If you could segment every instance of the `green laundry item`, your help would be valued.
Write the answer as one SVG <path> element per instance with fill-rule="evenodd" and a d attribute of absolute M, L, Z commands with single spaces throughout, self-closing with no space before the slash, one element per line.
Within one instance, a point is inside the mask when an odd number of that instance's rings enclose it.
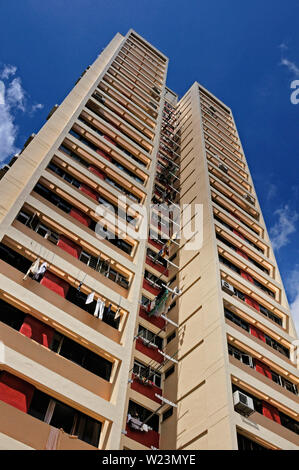
<path fill-rule="evenodd" d="M 165 289 L 165 291 L 161 296 L 160 298 L 157 298 L 153 309 L 151 310 L 150 311 L 148 315 L 151 316 L 160 316 L 164 311 L 166 307 L 166 303 L 168 296 L 168 289 Z"/>

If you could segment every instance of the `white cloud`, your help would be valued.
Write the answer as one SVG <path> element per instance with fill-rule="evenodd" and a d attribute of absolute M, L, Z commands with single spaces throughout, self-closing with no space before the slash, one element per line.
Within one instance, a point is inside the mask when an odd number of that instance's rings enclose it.
<path fill-rule="evenodd" d="M 3 163 L 7 158 L 12 156 L 20 151 L 15 145 L 18 131 L 18 127 L 15 122 L 17 114 L 20 111 L 24 113 L 28 111 L 29 115 L 38 110 L 43 108 L 43 105 L 40 103 L 28 106 L 29 96 L 23 88 L 20 77 L 14 77 L 18 67 L 11 65 L 4 65 L 3 71 L 0 74 L 0 163 Z M 5 84 L 3 80 L 6 80 Z"/>
<path fill-rule="evenodd" d="M 14 122 L 14 118 L 10 111 L 9 107 L 5 102 L 0 104 L 0 162 L 2 162 L 8 157 L 18 152 L 19 151 L 15 145 L 15 142 L 18 129 Z M 3 87 L 2 82 L 0 82 L 0 86 Z"/>
<path fill-rule="evenodd" d="M 5 103 L 5 85 L 2 80 L 1 82 L 0 80 L 0 105 L 4 105 Z"/>
<path fill-rule="evenodd" d="M 278 216 L 278 220 L 270 230 L 270 235 L 272 243 L 273 248 L 278 250 L 289 243 L 289 236 L 296 231 L 296 223 L 299 217 L 299 214 L 295 211 L 291 210 L 287 204 L 285 206 L 275 211 L 274 214 Z"/>
<path fill-rule="evenodd" d="M 31 111 L 32 115 L 36 110 L 43 109 L 44 107 L 44 105 L 40 103 L 32 105 L 30 113 Z"/>
<path fill-rule="evenodd" d="M 15 106 L 24 112 L 25 110 L 25 92 L 21 84 L 21 80 L 18 76 L 18 78 L 14 78 L 7 88 L 6 97 L 7 104 L 11 107 Z"/>
<path fill-rule="evenodd" d="M 299 67 L 293 62 L 285 58 L 282 58 L 280 64 L 281 65 L 283 65 L 287 67 L 289 71 L 293 73 L 296 77 L 298 76 L 299 78 Z"/>
<path fill-rule="evenodd" d="M 278 47 L 282 50 L 287 50 L 288 48 L 289 47 L 285 44 L 287 43 L 282 42 Z"/>
<path fill-rule="evenodd" d="M 5 65 L 3 70 L 0 75 L 1 80 L 2 79 L 6 79 L 10 78 L 11 75 L 14 76 L 17 70 L 17 67 L 12 65 Z"/>
<path fill-rule="evenodd" d="M 298 335 L 299 333 L 299 265 L 297 265 L 293 271 L 291 271 L 286 283 L 288 292 L 291 300 L 290 305 L 290 307 L 292 315 L 295 325 L 297 333 Z"/>

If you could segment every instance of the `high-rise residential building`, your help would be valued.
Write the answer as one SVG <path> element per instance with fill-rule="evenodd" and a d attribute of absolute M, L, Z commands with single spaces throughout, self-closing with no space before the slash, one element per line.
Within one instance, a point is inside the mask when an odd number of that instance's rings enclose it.
<path fill-rule="evenodd" d="M 1 170 L 0 322 L 0 449 L 180 449 L 296 449 L 299 443 L 297 337 L 282 282 L 231 110 L 196 81 L 181 99 L 166 86 L 168 58 L 131 29 L 125 36 L 117 34 L 90 67 L 86 69 L 63 102 L 54 106 L 40 132 L 30 136 L 20 154 Z M 112 218 L 117 208 L 116 225 Z"/>

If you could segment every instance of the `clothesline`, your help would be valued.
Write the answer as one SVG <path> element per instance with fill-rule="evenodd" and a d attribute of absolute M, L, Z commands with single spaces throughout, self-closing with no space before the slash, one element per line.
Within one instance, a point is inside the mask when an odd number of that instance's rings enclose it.
<path fill-rule="evenodd" d="M 45 274 L 48 268 L 50 267 L 46 261 L 41 262 L 40 258 L 38 256 L 35 261 L 34 260 L 26 273 L 23 278 L 25 281 L 30 273 L 33 280 L 40 282 L 41 279 Z M 96 301 L 94 316 L 102 320 L 104 312 L 106 305 L 106 300 L 102 300 L 99 296 Z M 91 291 L 87 296 L 85 303 L 86 306 L 94 301 L 95 292 Z M 86 276 L 86 272 L 83 279 L 83 280 L 78 283 L 77 292 L 79 292 Z M 119 304 L 114 315 L 114 319 L 117 319 L 119 314 L 120 308 Z M 111 313 L 112 306 L 109 302 L 107 309 L 108 309 L 107 314 Z"/>

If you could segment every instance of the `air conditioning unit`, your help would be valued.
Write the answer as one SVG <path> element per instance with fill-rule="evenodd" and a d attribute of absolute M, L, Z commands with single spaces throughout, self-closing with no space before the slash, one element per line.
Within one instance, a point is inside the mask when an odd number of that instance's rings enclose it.
<path fill-rule="evenodd" d="M 250 415 L 255 411 L 254 408 L 253 400 L 245 394 L 239 391 L 234 391 L 233 396 L 234 409 L 241 414 L 245 416 L 249 416 Z"/>
<path fill-rule="evenodd" d="M 222 290 L 229 294 L 230 295 L 234 295 L 235 291 L 234 292 L 234 287 L 226 281 L 224 280 L 222 280 L 221 283 Z"/>
<path fill-rule="evenodd" d="M 228 171 L 228 169 L 224 164 L 220 163 L 219 166 L 219 168 L 223 171 L 227 173 Z"/>

